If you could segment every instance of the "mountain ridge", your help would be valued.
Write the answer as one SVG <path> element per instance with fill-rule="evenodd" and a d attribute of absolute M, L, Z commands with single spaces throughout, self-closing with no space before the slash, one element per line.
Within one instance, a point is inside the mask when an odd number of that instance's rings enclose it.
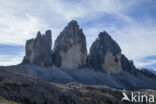
<path fill-rule="evenodd" d="M 99 34 L 91 46 L 89 53 L 87 53 L 86 42 L 86 38 L 84 33 L 82 29 L 78 25 L 77 21 L 73 20 L 67 25 L 59 35 L 56 40 L 52 48 L 52 35 L 51 30 L 47 30 L 43 35 L 38 31 L 36 38 L 28 40 L 25 47 L 25 55 L 22 62 L 18 65 L 6 66 L 0 66 L 0 103 L 10 104 L 14 103 L 21 104 L 131 104 L 131 102 L 124 101 L 120 102 L 123 96 L 123 92 L 130 96 L 131 92 L 138 94 L 143 94 L 156 96 L 156 75 L 152 73 L 145 69 L 139 70 L 136 68 L 132 61 L 128 60 L 126 56 L 122 54 L 122 51 L 119 46 L 106 31 L 100 32 Z"/>
<path fill-rule="evenodd" d="M 51 30 L 47 30 L 44 35 L 38 32 L 36 38 L 28 40 L 26 43 L 25 51 L 26 51 L 23 61 L 21 64 L 13 66 L 0 67 L 0 69 L 12 70 L 12 71 L 27 75 L 33 77 L 50 82 L 60 83 L 62 84 L 66 84 L 70 82 L 76 82 L 87 85 L 106 85 L 113 88 L 126 89 L 156 89 L 156 76 L 147 71 L 143 70 L 140 71 L 136 68 L 132 61 L 129 61 L 125 55 L 123 55 L 119 45 L 112 38 L 106 31 L 100 32 L 98 36 L 95 40 L 91 46 L 89 53 L 87 54 L 86 42 L 86 38 L 82 30 L 79 26 L 77 21 L 73 20 L 72 19 L 59 35 L 56 40 L 52 49 L 52 35 Z"/>
<path fill-rule="evenodd" d="M 121 52 L 122 52 L 119 45 L 111 37 L 106 31 L 102 32 L 100 32 L 98 36 L 90 48 L 90 50 L 88 54 L 87 51 L 86 44 L 87 46 L 86 38 L 84 34 L 82 29 L 79 26 L 77 21 L 72 19 L 59 35 L 55 41 L 53 46 L 55 47 L 51 48 L 52 44 L 52 41 L 47 38 L 45 41 L 44 37 L 46 37 L 46 34 L 41 36 L 40 32 L 37 33 L 37 37 L 33 40 L 32 40 L 27 41 L 26 46 L 26 52 L 25 56 L 23 60 L 24 60 L 28 57 L 28 59 L 33 60 L 27 63 L 31 63 L 41 66 L 50 66 L 54 65 L 61 69 L 70 70 L 72 70 L 80 68 L 91 68 L 95 70 L 99 70 L 108 73 L 119 73 L 124 70 L 130 73 L 135 74 L 136 69 L 132 62 L 129 61 Z M 51 32 L 49 29 L 50 33 L 48 34 L 50 34 L 49 39 L 51 36 Z M 48 40 L 48 47 L 46 47 L 47 43 L 46 43 Z M 31 45 L 29 41 L 33 42 L 32 43 Z M 27 62 L 23 61 L 23 64 Z"/>

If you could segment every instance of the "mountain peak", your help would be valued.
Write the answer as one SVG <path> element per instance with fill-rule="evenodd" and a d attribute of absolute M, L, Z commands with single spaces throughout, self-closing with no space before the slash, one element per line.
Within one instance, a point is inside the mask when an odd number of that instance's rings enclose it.
<path fill-rule="evenodd" d="M 51 37 L 51 30 L 47 30 L 45 33 L 45 36 L 50 37 Z"/>
<path fill-rule="evenodd" d="M 87 54 L 86 43 L 86 38 L 83 32 L 82 33 L 82 29 L 79 28 L 77 21 L 73 20 L 72 20 L 60 34 L 57 38 L 54 45 L 53 53 L 54 58 L 54 62 L 56 66 L 62 69 L 77 69 L 81 67 L 85 66 Z"/>
<path fill-rule="evenodd" d="M 39 31 L 38 30 L 37 37 L 41 37 L 41 32 Z"/>
<path fill-rule="evenodd" d="M 69 26 L 78 26 L 78 22 L 75 20 L 73 20 L 69 22 L 68 25 Z"/>
<path fill-rule="evenodd" d="M 51 31 L 49 30 L 48 29 L 45 33 L 45 35 L 41 35 L 41 32 L 40 31 L 38 32 L 36 37 L 35 39 L 31 39 L 26 42 L 26 46 L 25 49 L 26 50 L 24 58 L 22 63 L 28 63 L 35 64 L 41 66 L 52 66 L 53 62 L 52 61 L 52 55 L 51 50 L 52 52 L 51 47 L 52 46 Z"/>
<path fill-rule="evenodd" d="M 79 26 L 77 21 L 76 20 L 72 20 L 72 22 L 71 20 L 65 28 L 64 31 L 68 31 L 73 32 L 79 31 Z"/>
<path fill-rule="evenodd" d="M 100 32 L 98 36 L 99 39 L 103 39 L 110 38 L 111 40 L 111 36 L 105 31 L 101 32 Z"/>
<path fill-rule="evenodd" d="M 90 54 L 87 59 L 87 61 L 88 67 L 98 70 L 103 71 L 109 73 L 118 73 L 122 71 L 121 64 L 121 60 L 120 62 L 121 56 L 121 50 L 117 43 L 116 43 L 106 31 L 102 32 L 100 32 L 97 39 L 95 40 L 90 49 Z"/>

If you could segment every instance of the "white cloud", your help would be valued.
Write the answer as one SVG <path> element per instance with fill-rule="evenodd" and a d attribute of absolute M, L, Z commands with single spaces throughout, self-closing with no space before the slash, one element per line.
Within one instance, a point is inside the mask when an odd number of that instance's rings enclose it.
<path fill-rule="evenodd" d="M 6 12 L 5 14 L 1 13 L 2 16 L 0 18 L 0 25 L 1 23 L 0 30 L 1 28 L 0 35 L 0 44 L 15 44 L 22 45 L 24 44 L 26 39 L 32 38 L 34 32 L 36 32 L 39 28 L 40 27 L 39 20 L 36 18 L 28 14 L 25 14 L 25 17 L 20 17 L 12 15 L 10 15 L 10 14 Z"/>
<path fill-rule="evenodd" d="M 134 63 L 137 64 L 137 67 L 141 67 L 151 65 L 156 64 L 156 60 L 154 60 L 147 62 L 143 62 L 139 60 L 138 60 Z"/>
<path fill-rule="evenodd" d="M 23 61 L 22 60 L 23 56 L 19 55 L 15 56 L 9 55 L 0 55 L 0 66 L 14 65 L 19 64 Z"/>
<path fill-rule="evenodd" d="M 48 28 L 51 28 L 53 31 L 54 38 L 55 37 L 59 34 L 58 30 L 62 29 L 71 19 L 80 18 L 86 18 L 85 20 L 87 23 L 87 20 L 90 21 L 94 18 L 99 16 L 97 15 L 101 13 L 101 12 L 110 13 L 115 13 L 118 8 L 116 8 L 115 4 L 119 4 L 120 3 L 116 0 L 113 3 L 112 0 L 98 0 L 100 1 L 96 2 L 93 0 L 87 0 L 85 1 L 83 0 L 79 2 L 71 2 L 73 1 L 68 2 L 61 0 L 47 0 L 38 2 L 31 0 L 27 1 L 13 0 L 15 1 L 5 0 L 1 0 L 0 3 L 0 15 L 1 13 L 0 20 L 0 30 L 1 28 L 0 35 L 0 44 L 11 44 L 24 45 L 26 40 L 35 36 L 37 31 L 39 30 L 44 31 Z M 98 4 L 98 9 L 97 7 Z"/>
<path fill-rule="evenodd" d="M 118 0 L 97 0 L 99 1 L 91 0 L 85 0 L 87 1 L 82 0 L 79 2 L 71 2 L 73 1 L 68 2 L 61 0 L 47 0 L 38 2 L 31 0 L 27 1 L 13 0 L 15 1 L 5 0 L 1 0 L 0 3 L 0 15 L 1 13 L 0 22 L 0 30 L 1 28 L 0 37 L 0 44 L 13 44 L 24 45 L 26 40 L 35 36 L 37 31 L 39 30 L 44 31 L 48 28 L 52 29 L 54 33 L 55 38 L 58 34 L 58 30 L 62 29 L 71 19 L 79 18 L 80 19 L 85 23 L 86 22 L 96 18 L 101 14 L 106 13 L 116 14 L 122 17 L 128 19 L 119 12 L 124 9 L 123 8 L 123 7 Z"/>
<path fill-rule="evenodd" d="M 119 42 L 124 54 L 126 54 L 127 57 L 134 60 L 135 63 L 138 67 L 152 64 L 153 62 L 148 63 L 146 62 L 147 63 L 142 63 L 140 60 L 145 57 L 150 56 L 152 56 L 156 54 L 156 47 L 154 43 L 155 43 L 156 37 L 154 34 L 156 34 L 156 32 L 154 28 L 150 28 L 149 30 L 149 28 L 139 27 L 133 26 L 135 27 L 125 29 L 124 31 L 117 31 L 117 34 L 121 34 L 116 36 L 119 36 L 115 38 L 118 38 Z"/>

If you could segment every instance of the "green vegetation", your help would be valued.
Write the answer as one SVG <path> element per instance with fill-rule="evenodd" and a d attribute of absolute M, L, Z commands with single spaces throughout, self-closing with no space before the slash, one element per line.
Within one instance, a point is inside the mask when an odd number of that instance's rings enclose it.
<path fill-rule="evenodd" d="M 0 104 L 22 104 L 20 103 L 19 103 L 12 101 L 7 100 L 1 97 L 0 98 Z"/>

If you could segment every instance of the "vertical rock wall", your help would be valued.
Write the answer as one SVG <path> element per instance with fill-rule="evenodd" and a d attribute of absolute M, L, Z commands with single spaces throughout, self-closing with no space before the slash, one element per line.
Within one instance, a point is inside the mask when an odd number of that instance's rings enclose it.
<path fill-rule="evenodd" d="M 80 68 L 85 66 L 86 62 L 87 54 L 86 43 L 86 39 L 84 33 L 83 33 L 81 28 L 80 30 L 78 23 L 74 20 L 70 22 L 60 34 L 57 38 L 54 45 L 53 53 L 53 57 L 55 65 L 60 68 L 63 69 L 69 70 L 74 69 Z"/>
<path fill-rule="evenodd" d="M 48 67 L 53 65 L 52 56 L 52 49 L 51 51 L 52 46 L 52 42 L 51 31 L 49 30 L 48 29 L 45 33 L 45 35 L 41 35 L 41 33 L 39 32 L 37 33 L 37 37 L 34 39 L 27 40 L 26 45 L 25 51 L 25 55 L 23 61 L 23 63 L 29 63 L 38 65 L 43 66 L 48 66 Z"/>

